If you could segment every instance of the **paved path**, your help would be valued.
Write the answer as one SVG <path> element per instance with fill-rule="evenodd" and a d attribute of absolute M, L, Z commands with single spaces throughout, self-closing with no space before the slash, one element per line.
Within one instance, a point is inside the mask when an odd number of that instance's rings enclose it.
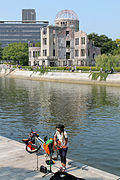
<path fill-rule="evenodd" d="M 25 151 L 25 145 L 16 141 L 0 136 L 0 180 L 36 180 L 40 179 L 49 180 L 52 175 L 50 174 L 47 176 L 43 178 L 42 177 L 44 174 L 39 171 L 39 167 L 37 171 L 37 158 L 36 154 L 30 154 Z M 76 163 L 68 159 L 67 172 L 74 175 L 78 177 L 84 178 L 87 180 L 115 180 L 119 179 L 119 177 L 91 167 Z M 46 167 L 45 160 L 46 160 L 45 155 L 40 155 L 39 153 L 38 160 L 38 167 L 42 166 L 40 165 L 45 165 Z M 51 171 L 55 172 L 59 169 L 60 165 L 60 161 L 56 161 L 55 166 L 54 164 Z"/>

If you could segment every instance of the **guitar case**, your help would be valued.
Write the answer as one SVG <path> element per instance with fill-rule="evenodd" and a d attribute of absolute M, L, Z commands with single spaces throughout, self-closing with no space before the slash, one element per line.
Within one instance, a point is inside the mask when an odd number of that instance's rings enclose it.
<path fill-rule="evenodd" d="M 57 172 L 48 180 L 86 180 L 82 178 L 78 178 L 72 175 L 67 173 L 68 172 Z"/>

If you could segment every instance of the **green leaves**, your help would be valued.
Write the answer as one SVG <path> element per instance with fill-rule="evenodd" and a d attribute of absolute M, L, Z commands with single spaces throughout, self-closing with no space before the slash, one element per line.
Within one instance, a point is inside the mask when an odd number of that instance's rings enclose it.
<path fill-rule="evenodd" d="M 88 39 L 94 41 L 94 45 L 97 47 L 100 47 L 101 49 L 101 54 L 105 54 L 112 53 L 113 50 L 116 49 L 117 49 L 117 45 L 116 41 L 112 41 L 112 39 L 107 37 L 106 35 L 101 35 L 99 36 L 98 34 L 92 33 L 88 35 Z"/>
<path fill-rule="evenodd" d="M 28 53 L 28 45 L 27 43 L 23 43 L 19 42 L 21 43 L 14 43 L 10 44 L 6 47 L 3 49 L 3 59 L 8 60 L 12 60 L 16 63 L 17 63 L 21 65 L 28 65 L 28 58 L 29 60 Z"/>
<path fill-rule="evenodd" d="M 41 42 L 37 42 L 35 45 L 35 47 L 41 47 Z"/>
<path fill-rule="evenodd" d="M 101 78 L 99 80 L 101 81 L 106 81 L 106 79 L 108 75 L 108 73 L 102 72 L 93 72 L 89 75 L 92 76 L 92 80 L 97 80 L 99 79 L 97 78 Z"/>
<path fill-rule="evenodd" d="M 2 59 L 2 52 L 3 50 L 1 46 L 1 42 L 0 45 L 0 59 Z"/>
<path fill-rule="evenodd" d="M 117 67 L 119 63 L 120 57 L 119 55 L 114 55 L 116 56 L 109 54 L 107 55 L 105 54 L 101 55 L 100 55 L 96 57 L 96 66 L 99 67 L 103 68 L 103 70 L 107 70 L 109 71 L 112 69 L 110 68 Z"/>

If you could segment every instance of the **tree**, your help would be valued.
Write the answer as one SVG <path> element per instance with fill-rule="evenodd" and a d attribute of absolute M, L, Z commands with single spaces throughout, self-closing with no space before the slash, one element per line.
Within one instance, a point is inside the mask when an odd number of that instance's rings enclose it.
<path fill-rule="evenodd" d="M 111 52 L 113 53 L 111 54 L 115 55 L 119 55 L 120 57 L 120 47 L 119 47 Z"/>
<path fill-rule="evenodd" d="M 35 45 L 35 47 L 41 47 L 41 42 L 37 42 Z"/>
<path fill-rule="evenodd" d="M 116 43 L 119 48 L 120 46 L 120 39 L 116 39 Z"/>
<path fill-rule="evenodd" d="M 88 39 L 91 41 L 93 41 L 95 46 L 98 47 L 102 48 L 101 49 L 101 54 L 107 54 L 112 53 L 113 50 L 118 48 L 117 47 L 116 41 L 111 41 L 113 40 L 109 38 L 105 35 L 101 35 L 99 36 L 98 34 L 92 33 L 88 35 Z"/>
<path fill-rule="evenodd" d="M 109 54 L 107 55 L 105 54 L 101 55 L 100 55 L 96 57 L 96 66 L 102 68 L 104 69 L 102 70 L 109 70 L 109 71 L 113 68 L 118 66 L 120 58 L 120 56 L 118 55 L 114 55 L 116 56 Z"/>
<path fill-rule="evenodd" d="M 3 49 L 3 59 L 8 60 L 12 60 L 16 63 L 17 63 L 21 65 L 28 65 L 28 58 L 29 60 L 28 53 L 28 45 L 27 43 L 23 43 L 19 42 L 21 43 L 14 43 L 10 44 L 6 47 Z"/>
<path fill-rule="evenodd" d="M 2 59 L 2 52 L 3 50 L 1 46 L 1 42 L 0 45 L 0 59 Z"/>

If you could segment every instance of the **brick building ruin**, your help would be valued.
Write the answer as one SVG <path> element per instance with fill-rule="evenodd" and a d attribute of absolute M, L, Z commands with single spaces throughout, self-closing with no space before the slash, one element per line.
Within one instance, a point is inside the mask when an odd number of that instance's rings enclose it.
<path fill-rule="evenodd" d="M 76 13 L 70 10 L 63 10 L 56 15 L 55 23 L 54 27 L 53 25 L 48 25 L 47 27 L 43 27 L 41 30 L 41 38 L 40 43 L 41 41 L 41 47 L 29 47 L 29 65 L 34 66 L 32 65 L 47 66 L 94 66 L 95 64 L 95 57 L 101 53 L 99 48 L 94 46 L 93 42 L 89 41 L 89 40 L 86 33 L 82 31 L 79 31 L 79 19 Z"/>

